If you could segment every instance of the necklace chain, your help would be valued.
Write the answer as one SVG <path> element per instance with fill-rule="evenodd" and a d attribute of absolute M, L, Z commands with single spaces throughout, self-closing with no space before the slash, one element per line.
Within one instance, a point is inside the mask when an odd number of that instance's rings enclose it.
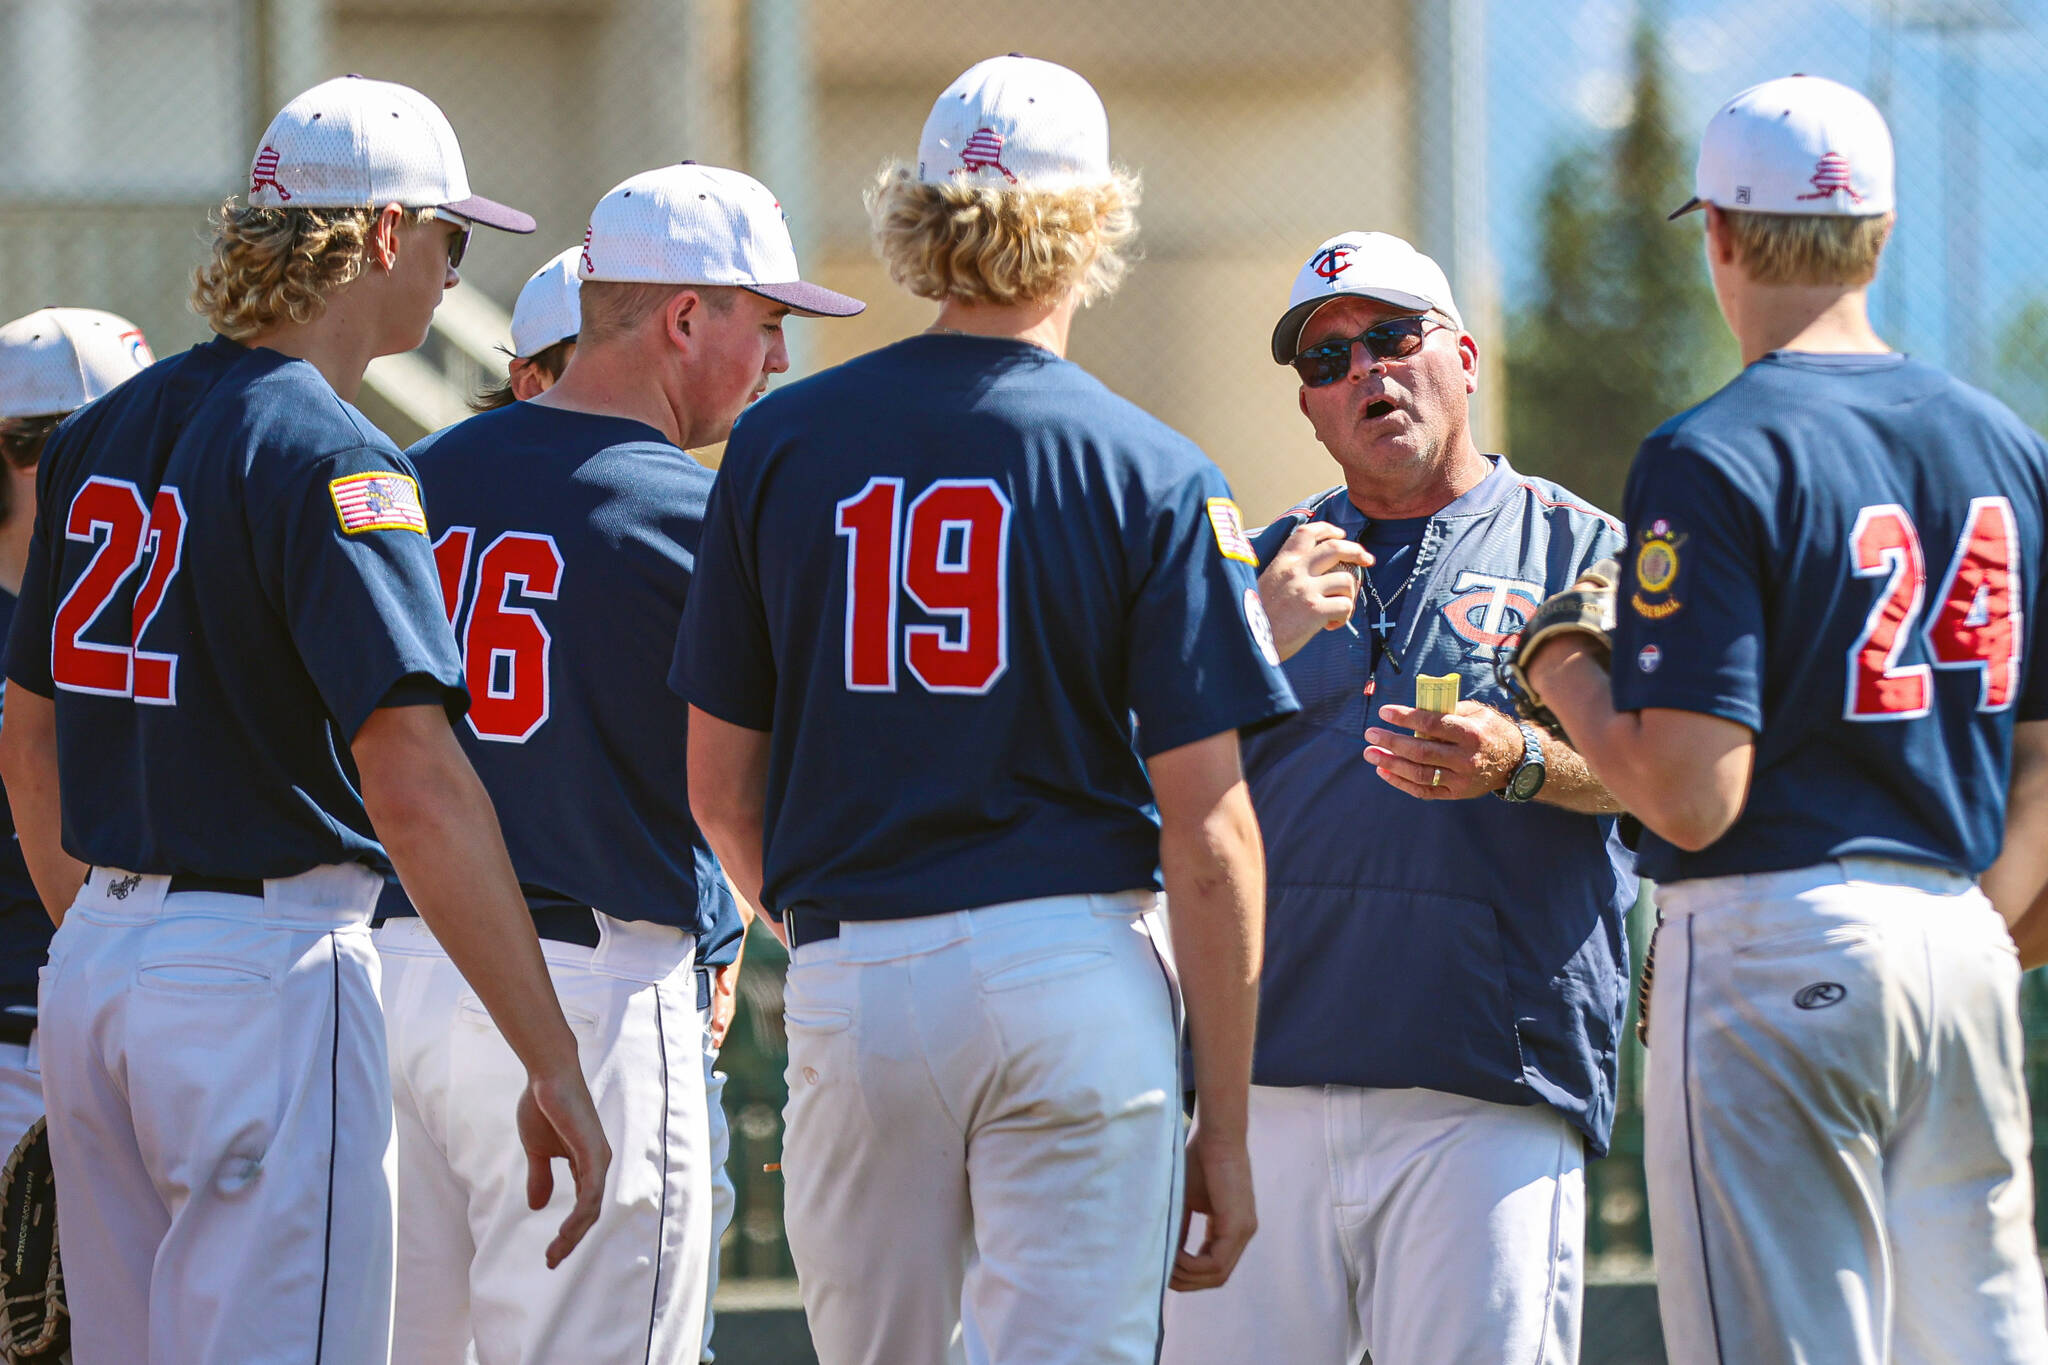
<path fill-rule="evenodd" d="M 1422 567 L 1422 558 L 1418 547 L 1415 557 L 1415 564 L 1400 586 L 1387 598 L 1382 601 L 1368 568 L 1360 567 L 1360 575 L 1378 615 L 1378 620 L 1372 623 L 1372 628 L 1384 638 L 1393 628 L 1393 623 L 1389 618 L 1390 607 L 1399 600 L 1416 579 Z"/>

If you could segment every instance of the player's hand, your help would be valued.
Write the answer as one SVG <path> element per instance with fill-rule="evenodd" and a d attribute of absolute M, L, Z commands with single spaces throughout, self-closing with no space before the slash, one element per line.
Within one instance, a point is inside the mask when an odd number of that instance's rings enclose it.
<path fill-rule="evenodd" d="M 1413 730 L 1413 736 L 1378 727 L 1367 728 L 1365 759 L 1376 767 L 1380 777 L 1398 789 L 1419 799 L 1442 800 L 1468 799 L 1501 789 L 1522 759 L 1526 743 L 1516 722 L 1496 709 L 1467 698 L 1448 714 L 1391 704 L 1380 707 L 1379 717 L 1388 724 Z"/>
<path fill-rule="evenodd" d="M 573 1068 L 550 1076 L 531 1075 L 517 1106 L 517 1129 L 528 1163 L 527 1195 L 530 1210 L 542 1210 L 553 1196 L 552 1160 L 559 1158 L 568 1160 L 575 1188 L 575 1204 L 545 1253 L 548 1267 L 554 1269 L 567 1257 L 598 1219 L 611 1153 L 581 1071 Z"/>
<path fill-rule="evenodd" d="M 1312 521 L 1296 528 L 1258 580 L 1261 602 L 1271 622 L 1276 645 L 1284 660 L 1301 650 L 1318 631 L 1342 628 L 1350 619 L 1360 588 L 1359 574 L 1348 566 L 1368 567 L 1373 561 L 1371 555 L 1333 524 Z"/>
<path fill-rule="evenodd" d="M 1188 1145 L 1186 1156 L 1185 1200 L 1170 1287 L 1181 1292 L 1218 1288 L 1226 1282 L 1257 1227 L 1250 1159 L 1245 1143 L 1207 1139 L 1198 1126 Z M 1204 1241 L 1196 1252 L 1185 1249 L 1191 1222 L 1194 1213 L 1205 1215 Z"/>
<path fill-rule="evenodd" d="M 721 1047 L 736 1013 L 736 991 L 741 962 L 738 960 L 715 969 L 712 974 L 710 1038 L 714 1050 Z"/>

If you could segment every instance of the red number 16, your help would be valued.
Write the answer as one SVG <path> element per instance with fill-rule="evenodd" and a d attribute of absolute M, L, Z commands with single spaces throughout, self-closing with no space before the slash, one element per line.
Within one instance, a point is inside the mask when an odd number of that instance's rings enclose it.
<path fill-rule="evenodd" d="M 913 500 L 899 520 L 904 480 L 875 476 L 857 494 L 836 504 L 835 528 L 848 539 L 844 685 L 851 691 L 895 692 L 898 642 L 898 582 L 920 609 L 951 624 L 903 627 L 903 652 L 910 671 L 929 692 L 985 695 L 1007 668 L 1007 534 L 1012 505 L 999 487 L 988 479 L 936 480 Z"/>

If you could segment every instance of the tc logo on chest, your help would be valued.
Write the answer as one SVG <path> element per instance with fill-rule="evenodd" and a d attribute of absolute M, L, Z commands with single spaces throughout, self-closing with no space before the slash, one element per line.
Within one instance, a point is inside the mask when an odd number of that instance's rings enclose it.
<path fill-rule="evenodd" d="M 1451 630 L 1474 647 L 1473 653 L 1497 650 L 1513 642 L 1544 596 L 1542 584 L 1468 570 L 1462 570 L 1454 582 L 1455 595 L 1441 609 Z"/>

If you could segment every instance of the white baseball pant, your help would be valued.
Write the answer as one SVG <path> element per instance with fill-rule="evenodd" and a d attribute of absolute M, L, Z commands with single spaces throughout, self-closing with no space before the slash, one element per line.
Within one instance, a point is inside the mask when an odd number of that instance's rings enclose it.
<path fill-rule="evenodd" d="M 513 1119 L 527 1073 L 423 921 L 394 918 L 375 930 L 382 958 L 398 1155 L 398 1286 L 393 1355 L 407 1365 L 455 1365 L 471 1357 L 482 1365 L 620 1365 L 691 1360 L 700 1348 L 709 1229 L 708 1139 L 692 936 L 670 927 L 601 915 L 598 948 L 542 939 L 549 973 L 570 1026 L 613 1157 L 598 1223 L 558 1269 L 548 1270 L 544 1252 L 574 1202 L 566 1165 L 557 1162 L 555 1196 L 542 1212 L 527 1209 L 526 1164 Z"/>
<path fill-rule="evenodd" d="M 730 1153 L 730 1129 L 722 1098 L 728 1076 L 715 1068 L 719 1050 L 711 1042 L 709 1006 L 703 1013 L 703 1052 L 710 1174 L 710 1230 L 703 1331 L 699 1365 L 709 1365 L 715 1358 L 712 1342 L 714 1327 L 713 1303 L 719 1279 L 720 1257 L 724 1235 L 732 1224 L 736 1203 L 736 1190 L 728 1168 Z"/>
<path fill-rule="evenodd" d="M 820 1365 L 936 1365 L 950 1361 L 1079 1365 L 1151 1365 L 1179 1213 L 1182 1134 L 1175 993 L 1168 959 L 1156 944 L 1155 893 L 1053 897 L 914 918 L 844 923 L 838 937 L 797 947 L 786 988 L 789 1097 L 783 1159 L 786 1225 Z"/>
<path fill-rule="evenodd" d="M 2048 1362 L 2048 1311 L 2035 1243 L 2028 1101 L 2023 1081 L 2018 958 L 2002 918 L 1964 876 L 1885 859 L 1852 858 L 1795 871 L 1681 881 L 1662 886 L 1646 1109 L 1646 1169 L 1666 1348 L 1675 1364 Z"/>
<path fill-rule="evenodd" d="M 39 1053 L 41 1039 L 32 1032 L 26 1044 L 0 1043 L 0 1163 L 35 1121 L 45 1113 Z"/>
<path fill-rule="evenodd" d="M 1431 1090 L 1254 1086 L 1249 1136 L 1259 1227 L 1230 1280 L 1220 1289 L 1168 1296 L 1163 1365 L 1241 1365 L 1262 1360 L 1300 1365 L 1356 1365 L 1369 1348 L 1374 1365 L 1428 1365 L 1432 1362 L 1511 1362 L 1515 1365 L 1572 1365 L 1578 1358 L 1583 1281 L 1584 1154 L 1579 1132 L 1548 1106 L 1506 1106 Z"/>
<path fill-rule="evenodd" d="M 95 867 L 53 939 L 41 986 L 38 1033 L 77 1365 L 385 1365 L 389 1357 L 393 1259 L 391 1117 L 376 955 L 366 925 L 382 880 L 362 865 L 335 865 L 264 883 L 263 897 L 169 890 L 170 879 Z"/>

